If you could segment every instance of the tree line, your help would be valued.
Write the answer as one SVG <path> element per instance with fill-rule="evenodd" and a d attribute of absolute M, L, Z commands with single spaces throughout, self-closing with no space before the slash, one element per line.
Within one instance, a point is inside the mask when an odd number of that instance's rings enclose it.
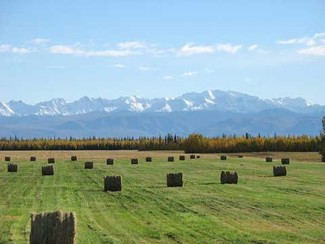
<path fill-rule="evenodd" d="M 253 136 L 247 134 L 240 136 L 228 136 L 224 135 L 220 137 L 206 137 L 200 134 L 192 134 L 187 137 L 183 137 L 173 134 L 169 134 L 165 136 L 151 137 L 143 137 L 135 138 L 131 137 L 115 138 L 99 138 L 95 137 L 81 138 L 37 138 L 31 139 L 15 138 L 0 138 L 0 150 L 183 150 L 187 153 L 234 153 L 247 152 L 278 151 L 307 152 L 317 152 L 322 151 L 325 155 L 325 127 L 323 133 L 319 136 L 279 136 L 275 135 L 271 137 Z M 322 123 L 325 126 L 325 118 Z"/>

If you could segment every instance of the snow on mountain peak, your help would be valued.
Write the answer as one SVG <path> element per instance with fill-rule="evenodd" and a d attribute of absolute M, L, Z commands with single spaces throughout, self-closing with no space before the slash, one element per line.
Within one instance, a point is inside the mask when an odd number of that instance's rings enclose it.
<path fill-rule="evenodd" d="M 42 115 L 50 116 L 61 115 L 65 116 L 83 114 L 91 112 L 100 111 L 110 112 L 115 111 L 150 112 L 173 112 L 178 111 L 213 110 L 238 112 L 242 113 L 259 112 L 268 109 L 280 108 L 287 109 L 294 112 L 325 111 L 325 106 L 313 105 L 302 98 L 277 98 L 269 100 L 265 100 L 242 93 L 231 91 L 208 90 L 200 93 L 193 92 L 185 94 L 181 96 L 173 98 L 160 98 L 148 99 L 135 96 L 125 97 L 121 97 L 116 99 L 110 100 L 102 98 L 90 98 L 86 96 L 71 102 L 67 102 L 62 98 L 56 98 L 49 101 L 42 102 L 35 105 L 30 105 L 26 104 L 21 101 L 11 101 L 7 103 L 0 103 L 0 116 L 13 116 Z"/>
<path fill-rule="evenodd" d="M 207 91 L 210 99 L 213 100 L 215 99 L 215 96 L 214 96 L 212 91 L 210 90 Z"/>
<path fill-rule="evenodd" d="M 0 102 L 0 115 L 7 116 L 12 116 L 14 113 L 14 111 L 5 103 Z"/>

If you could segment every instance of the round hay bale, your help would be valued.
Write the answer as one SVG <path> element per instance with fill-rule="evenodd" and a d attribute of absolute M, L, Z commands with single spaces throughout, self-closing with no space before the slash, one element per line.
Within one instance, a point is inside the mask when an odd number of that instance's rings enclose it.
<path fill-rule="evenodd" d="M 134 165 L 138 164 L 138 159 L 136 158 L 132 158 L 131 160 L 131 164 Z"/>
<path fill-rule="evenodd" d="M 193 154 L 191 154 L 190 157 L 190 159 L 195 159 L 197 157 Z"/>
<path fill-rule="evenodd" d="M 173 156 L 169 156 L 168 158 L 168 162 L 174 162 L 174 157 Z"/>
<path fill-rule="evenodd" d="M 281 161 L 282 164 L 290 164 L 290 159 L 288 158 L 282 158 Z"/>
<path fill-rule="evenodd" d="M 241 155 L 238 155 L 238 158 L 243 158 L 245 156 Z"/>
<path fill-rule="evenodd" d="M 145 160 L 147 162 L 152 162 L 152 157 L 146 157 Z"/>
<path fill-rule="evenodd" d="M 265 161 L 266 159 L 266 162 L 272 162 L 273 160 L 273 158 L 271 157 L 266 157 Z"/>
<path fill-rule="evenodd" d="M 238 182 L 238 176 L 237 172 L 222 171 L 220 176 L 220 180 L 221 184 L 237 184 Z"/>
<path fill-rule="evenodd" d="M 113 165 L 114 163 L 114 159 L 110 158 L 109 157 L 106 161 L 106 164 L 109 165 Z"/>
<path fill-rule="evenodd" d="M 183 174 L 181 173 L 168 173 L 167 176 L 167 187 L 182 187 L 183 185 Z"/>
<path fill-rule="evenodd" d="M 88 161 L 86 162 L 85 163 L 84 168 L 87 169 L 93 169 L 93 162 Z"/>
<path fill-rule="evenodd" d="M 36 161 L 36 157 L 35 156 L 31 156 L 30 159 L 30 161 Z"/>
<path fill-rule="evenodd" d="M 77 161 L 77 156 L 71 156 L 71 161 Z"/>
<path fill-rule="evenodd" d="M 222 160 L 227 160 L 227 156 L 225 155 L 221 155 L 220 158 Z"/>
<path fill-rule="evenodd" d="M 9 163 L 7 167 L 7 172 L 17 172 L 18 170 L 18 165 L 17 164 Z"/>
<path fill-rule="evenodd" d="M 286 176 L 287 174 L 286 166 L 273 166 L 273 175 L 274 177 L 281 176 Z"/>
<path fill-rule="evenodd" d="M 55 163 L 55 159 L 53 158 L 48 158 L 48 163 L 50 164 L 54 164 Z"/>
<path fill-rule="evenodd" d="M 76 243 L 76 217 L 74 212 L 69 212 L 55 211 L 57 212 L 37 213 L 39 214 L 33 213 L 31 216 L 31 221 L 30 244 L 49 243 L 57 243 L 72 244 Z"/>
<path fill-rule="evenodd" d="M 121 191 L 122 189 L 122 177 L 120 176 L 105 176 L 104 179 L 104 191 Z"/>
<path fill-rule="evenodd" d="M 10 162 L 11 160 L 12 159 L 8 156 L 5 156 L 5 161 Z"/>
<path fill-rule="evenodd" d="M 53 165 L 49 165 L 45 166 L 42 166 L 42 174 L 43 176 L 50 175 L 54 175 L 54 169 Z"/>
<path fill-rule="evenodd" d="M 185 156 L 184 155 L 180 155 L 179 158 L 180 161 L 184 161 L 185 160 Z"/>
<path fill-rule="evenodd" d="M 200 155 L 196 155 L 196 158 L 199 159 L 200 159 Z"/>

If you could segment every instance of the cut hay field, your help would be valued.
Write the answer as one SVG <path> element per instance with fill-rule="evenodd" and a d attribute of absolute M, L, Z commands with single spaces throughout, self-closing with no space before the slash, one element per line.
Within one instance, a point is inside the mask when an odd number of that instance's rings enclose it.
<path fill-rule="evenodd" d="M 30 214 L 34 212 L 55 211 L 60 209 L 66 211 L 75 211 L 77 219 L 77 240 L 79 244 L 86 243 L 325 243 L 325 163 L 317 162 L 318 155 L 314 153 L 273 153 L 274 163 L 265 163 L 265 154 L 242 154 L 245 158 L 239 158 L 235 155 L 229 155 L 227 161 L 221 161 L 218 154 L 201 154 L 201 159 L 191 159 L 186 155 L 186 161 L 179 161 L 178 157 L 182 152 L 93 151 L 22 151 L 0 151 L 0 243 L 28 243 L 30 231 Z M 103 177 L 107 175 L 121 175 L 123 179 L 122 192 L 103 192 Z M 183 172 L 184 188 L 166 188 L 166 173 Z M 285 154 L 292 159 L 287 167 L 288 175 L 284 177 L 273 177 L 272 165 L 280 165 L 280 160 Z M 238 185 L 222 185 L 219 178 L 222 170 L 238 171 L 239 179 Z M 41 176 L 41 166 L 46 165 L 49 157 L 56 158 L 54 176 Z M 7 164 L 4 160 L 4 156 L 11 156 L 11 162 L 18 164 L 18 173 L 7 173 Z M 84 169 L 84 161 L 94 161 L 94 169 Z M 139 158 L 139 165 L 131 165 L 130 158 Z M 106 158 L 114 158 L 114 165 L 106 165 Z M 78 155 L 78 162 L 70 162 L 71 155 Z M 167 156 L 175 156 L 175 162 L 167 162 Z M 153 162 L 145 162 L 145 156 L 152 156 Z M 37 160 L 33 162 L 29 161 L 30 156 L 36 156 Z"/>

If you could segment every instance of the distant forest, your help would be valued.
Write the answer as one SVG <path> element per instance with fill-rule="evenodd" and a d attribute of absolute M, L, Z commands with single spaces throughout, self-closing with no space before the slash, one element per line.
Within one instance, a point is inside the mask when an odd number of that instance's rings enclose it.
<path fill-rule="evenodd" d="M 276 151 L 307 152 L 320 152 L 322 145 L 322 137 L 302 136 L 276 136 L 270 137 L 252 136 L 248 134 L 241 136 L 228 136 L 224 135 L 220 137 L 205 137 L 199 134 L 192 134 L 187 137 L 182 137 L 171 134 L 165 136 L 132 138 L 134 137 L 114 138 L 99 138 L 95 137 L 83 138 L 43 138 L 28 139 L 18 138 L 0 138 L 0 150 L 144 150 L 183 150 L 187 153 L 230 153 Z"/>

